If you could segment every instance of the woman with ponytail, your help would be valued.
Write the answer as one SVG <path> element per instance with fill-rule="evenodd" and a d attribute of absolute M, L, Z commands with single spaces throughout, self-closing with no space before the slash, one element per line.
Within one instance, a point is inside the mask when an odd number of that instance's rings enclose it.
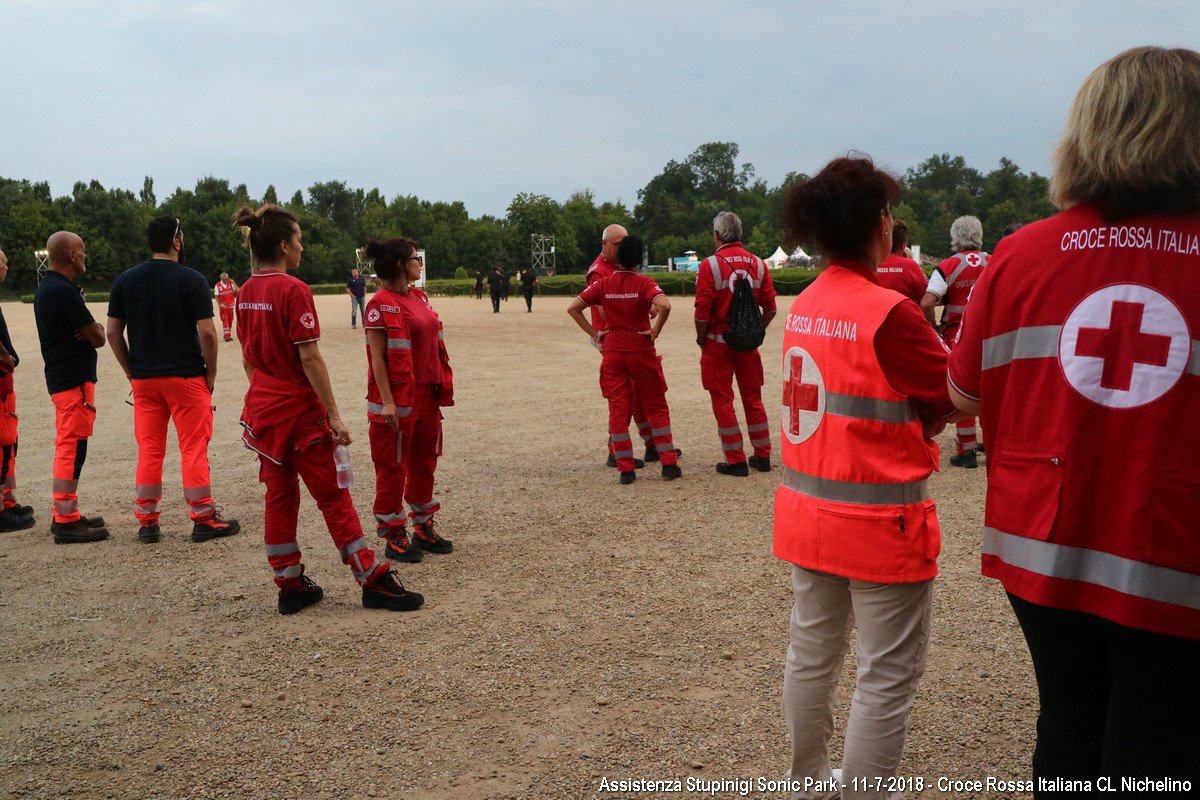
<path fill-rule="evenodd" d="M 364 537 L 349 491 L 339 486 L 334 448 L 350 444 L 350 433 L 340 417 L 327 370 L 318 347 L 320 330 L 311 289 L 296 277 L 286 274 L 298 268 L 303 250 L 301 229 L 295 217 L 284 209 L 268 203 L 255 211 L 245 206 L 235 215 L 235 224 L 245 229 L 245 244 L 254 255 L 255 269 L 237 297 L 237 331 L 250 384 L 241 418 L 244 444 L 260 456 L 260 480 L 266 487 L 264 530 L 267 556 L 279 588 L 278 609 L 281 614 L 293 614 L 322 599 L 324 591 L 305 574 L 297 538 L 299 503 L 298 477 L 302 479 L 323 515 L 343 560 L 361 586 L 363 607 L 403 611 L 418 608 L 424 601 L 420 594 L 407 591 L 392 575 L 387 561 L 378 561 Z"/>
<path fill-rule="evenodd" d="M 424 293 L 413 285 L 420 277 L 423 265 L 416 241 L 394 237 L 383 242 L 371 239 L 364 250 L 372 262 L 381 287 L 367 305 L 364 318 L 367 340 L 368 373 L 367 405 L 372 455 L 376 472 L 376 493 L 374 509 L 378 535 L 386 540 L 386 556 L 399 561 L 420 562 L 423 552 L 442 554 L 452 552 L 452 542 L 436 533 L 433 518 L 440 506 L 434 495 L 434 475 L 441 450 L 441 406 L 452 404 L 452 377 L 439 319 Z M 411 536 L 405 524 L 411 519 L 413 526 Z M 405 501 L 411 510 L 405 514 Z"/>

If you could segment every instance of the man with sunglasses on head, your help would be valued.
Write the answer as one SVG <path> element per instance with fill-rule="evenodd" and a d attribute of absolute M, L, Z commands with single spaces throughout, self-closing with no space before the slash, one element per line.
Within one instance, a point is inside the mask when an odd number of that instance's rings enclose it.
<path fill-rule="evenodd" d="M 134 433 L 138 448 L 134 512 L 139 524 L 139 540 L 152 544 L 160 539 L 159 518 L 168 421 L 174 421 L 179 446 L 185 497 L 193 524 L 191 540 L 198 543 L 235 534 L 241 529 L 237 521 L 221 519 L 212 496 L 207 448 L 213 429 L 212 393 L 216 379 L 218 340 L 206 279 L 198 272 L 183 265 L 184 236 L 179 219 L 163 215 L 149 222 L 146 232 L 151 259 L 122 273 L 113 284 L 108 312 L 107 340 L 133 388 Z"/>

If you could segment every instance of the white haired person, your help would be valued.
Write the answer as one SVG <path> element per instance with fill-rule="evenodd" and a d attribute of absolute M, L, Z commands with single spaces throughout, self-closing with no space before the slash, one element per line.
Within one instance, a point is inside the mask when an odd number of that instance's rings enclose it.
<path fill-rule="evenodd" d="M 972 289 L 988 264 L 988 254 L 982 252 L 983 231 L 981 222 L 974 216 L 961 216 L 953 222 L 950 229 L 951 245 L 955 255 L 942 262 L 931 275 L 925 293 L 920 302 L 927 319 L 939 332 L 948 346 L 953 346 Z M 950 458 L 950 465 L 970 469 L 977 468 L 978 429 L 975 417 L 958 421 L 955 432 L 956 454 Z M 935 322 L 934 310 L 937 305 L 945 305 L 940 325 Z"/>
<path fill-rule="evenodd" d="M 1050 193 L 1062 212 L 1006 236 L 974 291 L 949 368 L 951 394 L 958 408 L 983 415 L 989 456 L 982 573 L 1002 582 L 1030 649 L 1040 700 L 1033 776 L 1087 782 L 1153 776 L 1165 796 L 1194 796 L 1200 781 L 1200 490 L 1200 274 L 1200 52 L 1142 46 L 1123 52 L 1093 71 L 1076 95 L 1056 157 Z"/>

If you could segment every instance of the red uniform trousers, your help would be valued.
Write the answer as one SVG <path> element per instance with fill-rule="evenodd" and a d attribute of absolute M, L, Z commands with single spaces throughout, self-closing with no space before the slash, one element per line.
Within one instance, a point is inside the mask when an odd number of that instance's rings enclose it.
<path fill-rule="evenodd" d="M 235 310 L 235 305 L 219 304 L 219 312 L 223 330 L 223 338 L 230 339 L 234 320 Z"/>
<path fill-rule="evenodd" d="M 609 403 L 609 426 L 611 446 L 621 473 L 635 470 L 632 441 L 629 432 L 629 425 L 635 404 L 640 404 L 647 414 L 651 440 L 664 466 L 677 464 L 677 458 L 673 442 L 669 412 L 665 397 L 666 386 L 659 359 L 652 351 L 647 353 L 615 352 L 605 353 L 601 364 L 600 379 L 602 391 Z"/>
<path fill-rule="evenodd" d="M 762 398 L 764 375 L 761 359 L 758 350 L 742 352 L 736 351 L 720 340 L 706 339 L 702 349 L 701 362 L 701 376 L 703 388 L 709 392 L 724 457 L 727 463 L 736 464 L 746 462 L 741 429 L 734 406 L 733 383 L 736 379 L 747 423 L 747 432 L 756 457 L 769 458 L 771 454 L 770 426 Z"/>
<path fill-rule="evenodd" d="M 174 422 L 180 452 L 183 489 L 191 520 L 207 523 L 216 511 L 211 489 L 207 447 L 213 432 L 212 396 L 203 377 L 161 377 L 145 379 L 133 379 L 134 431 L 138 449 L 134 512 L 141 526 L 158 524 L 161 506 L 163 462 L 166 450 L 168 421 Z"/>
<path fill-rule="evenodd" d="M 434 494 L 434 475 L 442 448 L 442 418 L 439 402 L 439 388 L 437 384 L 416 383 L 414 387 L 412 411 L 402 428 L 400 468 L 402 472 L 399 481 L 389 478 L 390 494 L 387 503 L 392 506 L 388 513 L 403 515 L 404 501 L 410 508 L 409 518 L 414 526 L 429 522 L 440 509 L 440 502 Z M 388 431 L 394 447 L 396 434 Z M 377 509 L 382 508 L 377 494 Z M 380 467 L 377 460 L 376 467 L 378 477 Z M 374 455 L 375 447 L 373 435 L 372 450 Z"/>
<path fill-rule="evenodd" d="M 10 508 L 17 505 L 15 497 L 15 463 L 18 446 L 18 437 L 15 393 L 10 391 L 0 399 L 0 492 L 2 492 L 3 508 Z"/>
<path fill-rule="evenodd" d="M 408 470 L 403 457 L 403 449 L 411 435 L 411 415 L 400 420 L 399 430 L 393 431 L 385 422 L 369 421 L 369 437 L 376 478 L 376 489 L 373 512 L 377 524 L 376 535 L 386 538 L 390 533 L 405 528 L 408 516 L 404 509 L 404 492 L 406 487 Z"/>
<path fill-rule="evenodd" d="M 95 383 L 89 382 L 73 388 L 50 395 L 56 410 L 56 426 L 55 455 L 52 474 L 53 520 L 61 524 L 71 523 L 81 519 L 77 507 L 77 493 L 79 480 L 86 457 L 88 440 L 93 432 L 96 413 L 94 402 Z"/>
<path fill-rule="evenodd" d="M 964 420 L 960 420 L 955 423 L 955 433 L 956 453 L 960 455 L 966 452 L 974 450 L 978 447 L 978 434 L 976 418 L 972 417 Z M 954 323 L 943 330 L 941 334 L 948 348 L 954 350 L 959 330 L 959 323 Z"/>

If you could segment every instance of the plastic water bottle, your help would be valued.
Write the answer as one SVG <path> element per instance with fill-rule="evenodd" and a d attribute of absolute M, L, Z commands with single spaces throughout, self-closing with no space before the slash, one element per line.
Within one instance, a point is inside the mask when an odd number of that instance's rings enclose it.
<path fill-rule="evenodd" d="M 350 455 L 347 447 L 340 444 L 334 447 L 333 456 L 336 472 L 337 484 L 339 488 L 346 489 L 352 488 L 354 484 L 354 478 L 350 459 Z"/>

